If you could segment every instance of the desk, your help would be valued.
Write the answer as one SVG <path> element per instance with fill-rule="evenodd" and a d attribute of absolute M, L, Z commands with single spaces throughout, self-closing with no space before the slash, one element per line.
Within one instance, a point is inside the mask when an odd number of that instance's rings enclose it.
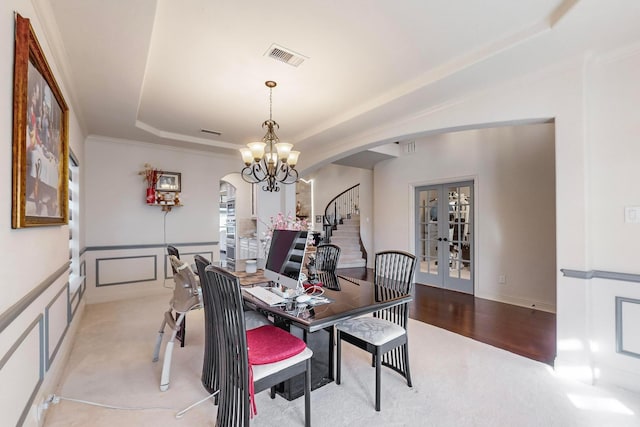
<path fill-rule="evenodd" d="M 357 284 L 332 274 L 332 279 L 339 283 L 340 291 L 325 289 L 324 296 L 331 298 L 333 302 L 305 309 L 300 312 L 292 311 L 286 311 L 284 307 L 271 307 L 249 294 L 243 293 L 245 304 L 250 308 L 261 311 L 273 316 L 275 324 L 304 339 L 315 354 L 312 359 L 312 390 L 334 380 L 334 360 L 333 353 L 334 341 L 333 326 L 338 323 L 347 319 L 370 313 L 396 305 L 407 303 L 412 300 L 412 295 L 402 294 L 390 288 L 375 285 L 371 282 L 356 280 Z M 277 391 L 290 401 L 302 395 L 302 379 L 295 378 L 280 386 Z M 329 280 L 325 275 L 324 280 Z"/>

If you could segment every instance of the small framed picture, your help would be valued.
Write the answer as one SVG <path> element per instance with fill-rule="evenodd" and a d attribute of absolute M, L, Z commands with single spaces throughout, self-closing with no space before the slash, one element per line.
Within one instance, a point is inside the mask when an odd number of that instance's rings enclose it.
<path fill-rule="evenodd" d="M 155 189 L 156 191 L 167 192 L 181 192 L 181 173 L 163 171 L 158 173 L 158 176 Z"/>
<path fill-rule="evenodd" d="M 321 223 L 322 221 L 322 216 L 320 215 L 316 215 L 315 220 L 316 223 Z"/>

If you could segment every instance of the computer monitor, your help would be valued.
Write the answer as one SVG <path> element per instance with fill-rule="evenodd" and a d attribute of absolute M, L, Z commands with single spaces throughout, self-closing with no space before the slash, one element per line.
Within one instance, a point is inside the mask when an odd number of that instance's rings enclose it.
<path fill-rule="evenodd" d="M 307 231 L 287 230 L 274 230 L 271 239 L 270 247 L 264 271 L 264 276 L 278 286 L 283 286 L 292 289 L 296 289 L 298 285 L 298 280 L 302 269 L 306 247 L 307 237 Z"/>

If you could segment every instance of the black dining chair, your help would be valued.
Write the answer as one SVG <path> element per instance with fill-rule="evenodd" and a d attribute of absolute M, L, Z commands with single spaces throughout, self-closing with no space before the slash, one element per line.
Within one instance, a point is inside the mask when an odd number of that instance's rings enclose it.
<path fill-rule="evenodd" d="M 173 349 L 175 340 L 185 321 L 186 315 L 189 311 L 202 308 L 202 300 L 199 286 L 194 274 L 188 264 L 179 260 L 176 256 L 170 254 L 169 259 L 174 271 L 174 280 L 175 284 L 172 298 L 169 304 L 169 310 L 164 313 L 163 320 L 159 329 L 153 356 L 153 362 L 158 361 L 160 348 L 163 338 L 165 328 L 168 324 L 172 332 L 171 338 L 166 345 L 160 384 L 160 391 L 166 391 L 169 386 L 170 368 Z"/>
<path fill-rule="evenodd" d="M 340 247 L 334 244 L 326 243 L 317 246 L 315 254 L 316 258 L 316 268 L 319 270 L 331 271 L 335 271 L 337 267 L 341 251 Z"/>
<path fill-rule="evenodd" d="M 376 367 L 375 404 L 375 410 L 380 412 L 381 388 L 381 365 L 387 366 L 399 373 L 406 378 L 408 386 L 412 387 L 409 364 L 407 329 L 409 308 L 408 303 L 404 303 L 372 313 L 373 317 L 368 316 L 351 319 L 336 324 L 337 334 L 337 345 L 336 349 L 337 357 L 336 384 L 341 384 L 341 342 L 346 341 L 372 354 L 372 364 Z M 374 291 L 376 298 L 384 299 L 398 295 L 412 294 L 413 289 L 413 277 L 415 265 L 415 256 L 409 253 L 400 251 L 384 251 L 376 254 L 374 273 Z"/>
<path fill-rule="evenodd" d="M 205 268 L 205 279 L 201 281 L 205 310 L 205 322 L 212 325 L 215 330 L 215 343 L 218 360 L 218 373 L 220 392 L 218 396 L 217 427 L 248 427 L 255 410 L 254 394 L 270 388 L 274 398 L 273 387 L 286 380 L 300 374 L 304 374 L 305 390 L 305 426 L 310 427 L 311 358 L 312 352 L 300 339 L 273 325 L 265 325 L 247 332 L 239 279 L 229 272 L 217 267 L 210 265 Z"/>
<path fill-rule="evenodd" d="M 211 395 L 219 390 L 218 365 L 219 359 L 216 348 L 216 341 L 217 341 L 215 329 L 212 322 L 205 321 L 204 330 L 205 328 L 204 356 L 201 380 L 204 387 Z M 250 330 L 264 325 L 271 324 L 267 317 L 262 314 L 252 310 L 245 310 L 244 314 L 246 330 Z M 195 255 L 194 260 L 199 276 L 201 279 L 201 283 L 207 280 L 205 270 L 210 264 L 209 260 L 200 255 Z M 216 404 L 218 399 L 215 398 Z"/>
<path fill-rule="evenodd" d="M 315 267 L 318 272 L 322 272 L 335 273 L 338 263 L 341 251 L 341 248 L 335 244 L 325 243 L 326 244 L 321 244 L 316 247 L 315 256 Z M 323 282 L 323 286 L 329 289 L 336 290 L 340 290 L 339 283 L 337 280 Z"/>

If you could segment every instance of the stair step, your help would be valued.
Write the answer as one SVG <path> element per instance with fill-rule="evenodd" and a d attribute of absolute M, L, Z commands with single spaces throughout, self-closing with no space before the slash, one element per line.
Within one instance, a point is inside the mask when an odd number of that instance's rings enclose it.
<path fill-rule="evenodd" d="M 360 247 L 342 248 L 341 246 L 341 252 L 340 257 L 349 257 L 349 256 L 353 257 L 357 256 L 358 257 L 362 257 L 362 253 Z"/>
<path fill-rule="evenodd" d="M 359 244 L 348 243 L 344 243 L 333 241 L 332 243 L 336 245 L 341 248 L 341 253 L 357 251 L 360 251 L 361 249 Z"/>
<path fill-rule="evenodd" d="M 353 230 L 347 229 L 337 229 L 339 230 L 335 230 L 332 232 L 332 236 L 337 235 L 343 235 L 354 236 L 355 234 L 356 238 L 360 234 L 359 229 L 351 229 Z"/>
<path fill-rule="evenodd" d="M 365 267 L 366 265 L 366 260 L 362 259 L 350 261 L 344 261 L 340 259 L 337 266 L 338 269 L 343 268 L 352 268 Z"/>
<path fill-rule="evenodd" d="M 340 233 L 332 234 L 332 239 L 338 238 L 340 240 L 351 240 L 357 242 L 359 242 L 359 233 L 355 232 L 353 233 L 344 232 Z"/>
<path fill-rule="evenodd" d="M 343 257 L 341 256 L 339 260 L 339 263 L 351 263 L 356 262 L 360 260 L 365 259 L 361 256 L 347 257 Z"/>
<path fill-rule="evenodd" d="M 337 229 L 332 231 L 331 242 L 341 248 L 341 252 L 337 267 L 340 268 L 353 268 L 366 266 L 366 259 L 363 258 L 360 245 L 360 216 L 353 214 L 350 219 L 344 218 L 342 223 L 337 225 Z"/>

